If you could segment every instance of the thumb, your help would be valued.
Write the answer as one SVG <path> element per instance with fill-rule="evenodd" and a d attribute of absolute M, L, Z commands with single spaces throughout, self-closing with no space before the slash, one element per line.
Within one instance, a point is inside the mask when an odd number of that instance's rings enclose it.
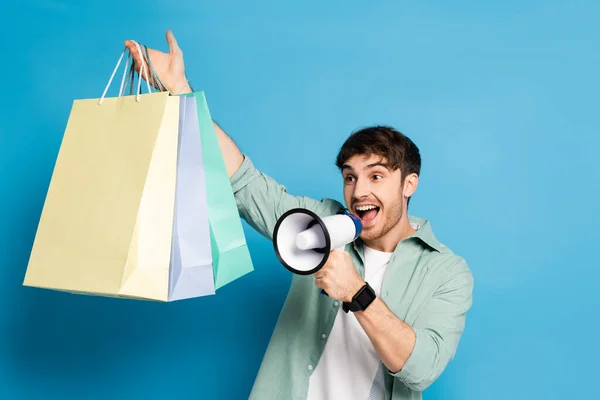
<path fill-rule="evenodd" d="M 180 51 L 180 49 L 174 35 L 171 30 L 168 30 L 166 34 L 166 39 L 169 46 L 170 53 L 172 54 Z"/>

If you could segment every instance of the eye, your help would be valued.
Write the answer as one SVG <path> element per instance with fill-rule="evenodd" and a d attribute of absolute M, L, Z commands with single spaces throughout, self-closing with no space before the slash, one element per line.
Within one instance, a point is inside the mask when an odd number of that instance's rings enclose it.
<path fill-rule="evenodd" d="M 383 176 L 379 174 L 375 174 L 371 177 L 375 180 L 379 180 L 383 179 Z"/>
<path fill-rule="evenodd" d="M 344 181 L 348 183 L 354 181 L 355 177 L 351 175 L 347 175 L 344 179 Z"/>

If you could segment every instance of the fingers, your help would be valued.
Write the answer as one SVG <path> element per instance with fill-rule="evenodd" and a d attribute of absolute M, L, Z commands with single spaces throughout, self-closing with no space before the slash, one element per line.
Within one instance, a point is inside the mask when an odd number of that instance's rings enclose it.
<path fill-rule="evenodd" d="M 314 283 L 316 287 L 321 288 L 319 289 L 324 289 L 324 282 L 322 278 L 317 278 L 315 277 Z"/>
<path fill-rule="evenodd" d="M 315 279 L 321 279 L 325 277 L 327 273 L 327 271 L 326 267 L 323 267 L 317 271 L 314 275 Z"/>
<path fill-rule="evenodd" d="M 148 68 L 146 63 L 144 59 L 140 57 L 141 46 L 139 50 L 138 48 L 139 44 L 136 45 L 136 42 L 132 40 L 126 40 L 125 45 L 133 57 L 135 70 L 139 73 L 143 62 L 144 67 L 143 78 L 147 80 L 148 75 Z"/>
<path fill-rule="evenodd" d="M 173 54 L 177 53 L 181 51 L 176 40 L 174 35 L 171 30 L 167 30 L 166 37 L 167 42 L 169 46 L 170 53 Z"/>
<path fill-rule="evenodd" d="M 140 55 L 137 49 L 135 42 L 131 40 L 125 40 L 125 45 L 134 58 L 135 63 L 138 69 L 141 64 L 142 60 L 140 59 Z"/>

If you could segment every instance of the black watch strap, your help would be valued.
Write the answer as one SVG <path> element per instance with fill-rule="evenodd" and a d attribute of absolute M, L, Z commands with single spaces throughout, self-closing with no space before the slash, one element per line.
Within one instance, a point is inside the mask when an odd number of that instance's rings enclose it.
<path fill-rule="evenodd" d="M 376 293 L 366 281 L 365 284 L 353 297 L 352 301 L 343 303 L 343 307 L 344 312 L 348 313 L 350 311 L 355 312 L 359 311 L 363 311 L 374 301 L 376 297 Z"/>

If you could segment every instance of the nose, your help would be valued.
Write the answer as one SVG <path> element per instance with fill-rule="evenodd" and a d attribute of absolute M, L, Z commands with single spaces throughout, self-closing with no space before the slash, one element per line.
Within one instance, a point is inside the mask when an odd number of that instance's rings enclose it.
<path fill-rule="evenodd" d="M 371 191 L 370 190 L 370 186 L 368 181 L 364 179 L 357 178 L 355 182 L 354 188 L 353 195 L 355 199 L 359 200 L 365 197 L 368 197 Z"/>

